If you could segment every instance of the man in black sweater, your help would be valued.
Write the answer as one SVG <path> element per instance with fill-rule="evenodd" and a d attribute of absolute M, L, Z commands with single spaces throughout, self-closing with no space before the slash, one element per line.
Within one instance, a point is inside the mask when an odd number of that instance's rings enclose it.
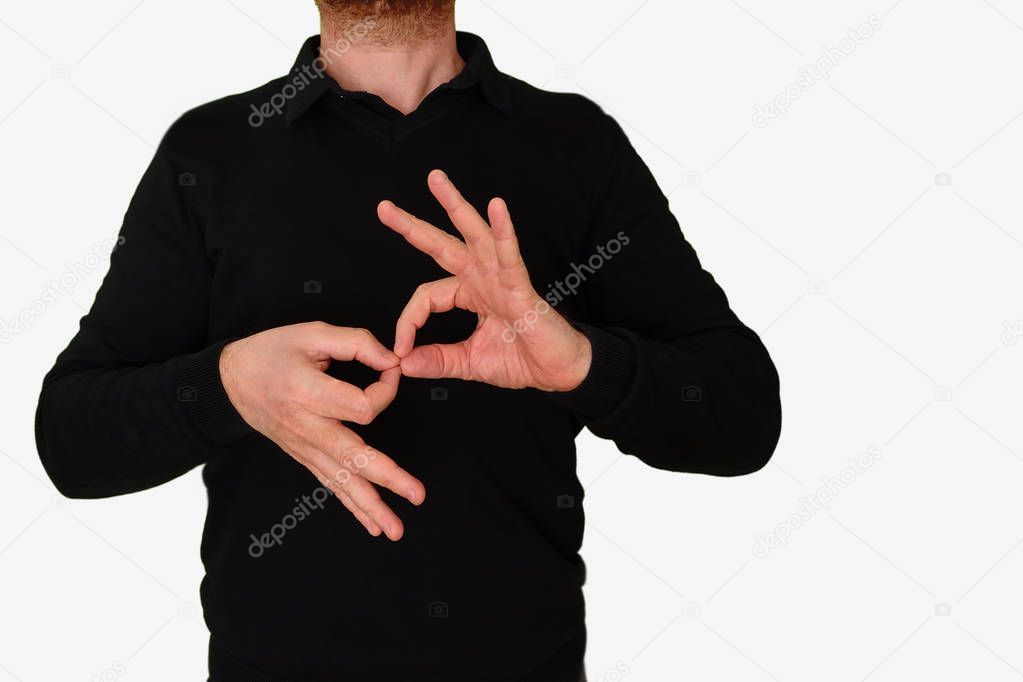
<path fill-rule="evenodd" d="M 454 31 L 454 0 L 321 2 L 322 32 L 306 41 L 290 73 L 255 90 L 209 103 L 185 114 L 166 134 L 127 211 L 110 269 L 81 328 L 45 379 L 37 413 L 37 444 L 47 473 L 66 497 L 96 498 L 145 490 L 201 465 L 210 503 L 201 551 L 207 574 L 202 587 L 212 681 L 579 681 L 585 643 L 582 583 L 583 492 L 575 473 L 574 439 L 583 426 L 658 469 L 728 476 L 753 472 L 769 461 L 780 431 L 777 373 L 758 337 L 738 320 L 684 238 L 653 178 L 617 123 L 582 96 L 543 92 L 498 71 L 480 37 Z"/>

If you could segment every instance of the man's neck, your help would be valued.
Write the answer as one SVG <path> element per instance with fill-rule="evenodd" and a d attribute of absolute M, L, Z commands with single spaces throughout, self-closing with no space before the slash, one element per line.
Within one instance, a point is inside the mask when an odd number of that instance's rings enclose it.
<path fill-rule="evenodd" d="M 427 37 L 397 42 L 384 42 L 374 39 L 374 35 L 386 35 L 386 27 L 377 26 L 368 34 L 360 37 L 358 27 L 337 26 L 330 22 L 321 23 L 321 54 L 326 64 L 326 73 L 346 90 L 368 92 L 378 96 L 391 106 L 404 114 L 413 112 L 433 89 L 455 77 L 465 65 L 457 50 L 454 21 Z"/>

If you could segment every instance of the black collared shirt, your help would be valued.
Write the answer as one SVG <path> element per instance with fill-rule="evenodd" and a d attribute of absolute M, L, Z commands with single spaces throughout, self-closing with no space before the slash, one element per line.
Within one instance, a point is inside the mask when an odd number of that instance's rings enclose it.
<path fill-rule="evenodd" d="M 204 612 L 213 636 L 214 679 L 365 680 L 577 680 L 584 639 L 582 579 L 583 490 L 576 476 L 574 438 L 584 426 L 656 468 L 727 476 L 755 471 L 769 459 L 779 434 L 780 416 L 777 376 L 762 343 L 733 314 L 722 291 L 700 265 L 650 173 L 616 123 L 583 96 L 544 92 L 497 71 L 481 39 L 461 33 L 457 43 L 467 67 L 405 117 L 372 94 L 346 92 L 317 69 L 318 36 L 308 40 L 289 75 L 187 112 L 166 134 L 129 207 L 110 269 L 81 328 L 45 379 L 37 414 L 37 439 L 42 462 L 63 495 L 97 498 L 144 490 L 203 464 L 210 505 L 202 543 Z M 515 221 L 524 258 L 537 291 L 588 335 L 595 351 L 590 374 L 578 389 L 564 394 L 506 390 L 476 383 L 403 379 L 397 400 L 360 434 L 426 484 L 427 502 L 416 509 L 382 491 L 407 526 L 400 543 L 370 537 L 336 500 L 317 505 L 312 475 L 242 421 L 219 383 L 218 358 L 224 343 L 264 329 L 312 320 L 370 329 L 385 345 L 393 342 L 394 322 L 416 286 L 446 274 L 376 220 L 376 204 L 385 198 L 455 234 L 425 185 L 432 168 L 442 168 L 481 212 L 493 196 L 505 197 Z M 433 318 L 416 340 L 425 343 L 462 340 L 475 328 L 472 314 L 458 311 Z M 354 363 L 336 363 L 332 375 L 364 385 L 372 376 Z M 670 538 L 674 520 L 647 528 Z"/>

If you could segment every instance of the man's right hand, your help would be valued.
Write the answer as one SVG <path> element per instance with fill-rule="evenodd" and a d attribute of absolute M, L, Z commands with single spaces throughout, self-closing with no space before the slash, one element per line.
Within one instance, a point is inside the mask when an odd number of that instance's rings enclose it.
<path fill-rule="evenodd" d="M 403 535 L 403 523 L 381 498 L 373 484 L 384 486 L 418 506 L 425 498 L 425 486 L 387 456 L 369 446 L 341 421 L 368 424 L 394 400 L 400 376 L 399 358 L 365 329 L 337 327 L 319 321 L 274 328 L 225 345 L 220 360 L 220 374 L 228 397 L 244 420 L 308 469 L 324 485 L 330 488 L 345 507 L 376 537 L 382 531 L 394 542 Z M 335 379 L 324 373 L 332 360 L 355 361 L 382 372 L 379 381 L 363 389 Z"/>

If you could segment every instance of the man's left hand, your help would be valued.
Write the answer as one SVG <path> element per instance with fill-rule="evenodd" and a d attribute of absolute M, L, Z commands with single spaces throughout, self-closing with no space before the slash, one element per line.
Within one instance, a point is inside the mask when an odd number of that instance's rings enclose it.
<path fill-rule="evenodd" d="M 436 169 L 428 177 L 428 186 L 465 242 L 385 201 L 377 207 L 380 220 L 437 263 L 452 276 L 419 286 L 397 321 L 394 352 L 401 358 L 402 374 L 413 378 L 453 378 L 478 381 L 505 388 L 535 388 L 546 391 L 568 391 L 578 386 L 588 374 L 591 360 L 590 342 L 534 290 L 521 255 L 507 205 L 499 198 L 492 199 L 488 207 L 489 225 L 442 172 Z M 415 335 L 432 313 L 448 312 L 456 307 L 478 314 L 478 326 L 470 337 L 459 343 L 415 346 Z"/>

